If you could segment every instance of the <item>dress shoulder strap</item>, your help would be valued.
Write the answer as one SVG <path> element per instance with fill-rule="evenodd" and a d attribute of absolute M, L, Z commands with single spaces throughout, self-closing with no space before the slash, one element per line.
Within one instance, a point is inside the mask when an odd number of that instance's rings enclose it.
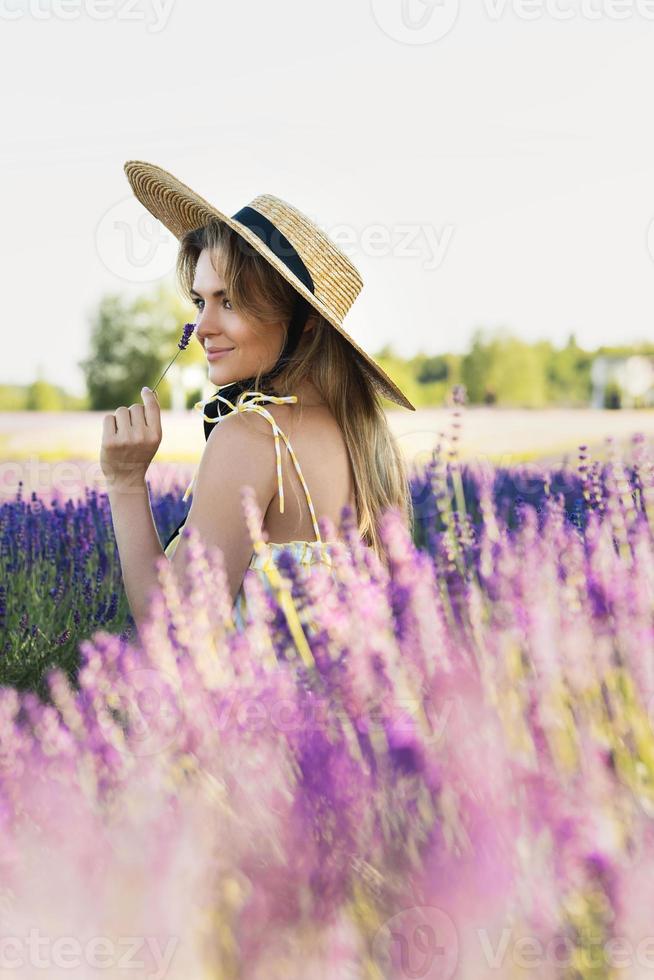
<path fill-rule="evenodd" d="M 277 396 L 255 391 L 245 391 L 241 393 L 235 403 L 230 402 L 227 398 L 221 395 L 219 389 L 207 402 L 199 402 L 194 405 L 194 409 L 201 410 L 212 401 L 219 400 L 229 405 L 232 411 L 241 412 L 255 412 L 267 420 L 271 425 L 274 437 L 278 486 L 280 505 L 280 513 L 284 514 L 284 490 L 282 474 L 280 436 L 284 440 L 305 493 L 317 542 L 322 542 L 321 536 L 312 499 L 298 460 L 288 438 L 263 403 L 268 402 L 276 404 L 297 403 L 297 395 Z M 210 418 L 203 412 L 204 422 L 215 423 L 226 417 L 220 415 L 216 418 Z M 194 476 L 185 493 L 183 498 L 184 502 L 191 493 L 195 480 Z"/>

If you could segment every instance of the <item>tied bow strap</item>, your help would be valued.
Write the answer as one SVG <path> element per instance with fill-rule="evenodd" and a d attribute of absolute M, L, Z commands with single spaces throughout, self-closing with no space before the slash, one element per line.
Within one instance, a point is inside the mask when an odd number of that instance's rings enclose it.
<path fill-rule="evenodd" d="M 224 418 L 218 413 L 214 418 L 206 414 L 206 407 L 212 403 L 219 402 L 226 404 L 231 412 L 241 412 L 252 411 L 261 415 L 269 421 L 273 430 L 275 445 L 277 476 L 278 480 L 280 501 L 280 513 L 284 514 L 284 496 L 281 459 L 280 434 L 284 440 L 304 486 L 304 481 L 292 448 L 285 433 L 278 427 L 272 415 L 261 403 L 266 402 L 277 404 L 292 404 L 297 402 L 297 395 L 276 396 L 254 391 L 243 391 L 234 403 L 220 393 L 220 389 L 205 402 L 196 402 L 193 409 L 203 411 L 203 419 L 205 426 L 214 424 Z M 191 481 L 184 494 L 183 501 L 187 500 L 192 491 L 197 473 Z M 222 388 L 230 386 L 225 384 Z"/>

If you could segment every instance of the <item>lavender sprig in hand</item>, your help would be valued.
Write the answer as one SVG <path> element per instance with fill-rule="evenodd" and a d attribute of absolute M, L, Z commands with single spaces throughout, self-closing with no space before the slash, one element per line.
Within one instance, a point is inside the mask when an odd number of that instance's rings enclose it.
<path fill-rule="evenodd" d="M 152 389 L 153 393 L 171 366 L 179 355 L 179 352 L 185 350 L 189 343 L 192 334 L 195 328 L 195 323 L 188 323 L 184 325 L 182 337 L 177 345 L 179 349 Z"/>

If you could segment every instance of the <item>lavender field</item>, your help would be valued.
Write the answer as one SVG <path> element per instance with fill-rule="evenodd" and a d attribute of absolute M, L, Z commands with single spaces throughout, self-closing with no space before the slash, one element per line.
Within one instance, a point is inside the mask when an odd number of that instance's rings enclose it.
<path fill-rule="evenodd" d="M 654 439 L 654 411 L 576 409 L 521 410 L 469 406 L 456 450 L 462 460 L 483 460 L 504 466 L 545 459 L 554 466 L 569 454 L 574 458 L 579 443 L 589 444 L 598 455 L 604 455 L 605 438 L 610 437 L 619 445 L 626 446 L 635 431 Z M 25 488 L 47 495 L 51 487 L 73 496 L 82 496 L 85 485 L 102 491 L 105 487 L 98 461 L 104 412 L 0 412 L 0 500 L 14 498 L 21 478 Z M 204 434 L 196 412 L 162 411 L 163 438 L 153 467 L 166 473 L 167 487 L 173 487 L 175 467 L 183 467 L 185 474 L 198 463 L 204 447 Z M 450 434 L 450 411 L 446 407 L 415 411 L 391 410 L 387 413 L 388 422 L 406 459 L 414 466 L 424 468 L 438 442 L 440 433 Z"/>
<path fill-rule="evenodd" d="M 251 618 L 243 631 L 234 630 L 221 556 L 194 537 L 185 578 L 179 582 L 164 559 L 149 623 L 137 642 L 125 603 L 106 498 L 94 488 L 74 501 L 60 493 L 28 491 L 1 503 L 0 870 L 4 968 L 22 976 L 129 976 L 220 978 L 565 978 L 654 977 L 654 456 L 646 435 L 604 445 L 602 458 L 585 448 L 553 465 L 460 458 L 462 415 L 453 413 L 426 464 L 412 470 L 413 533 L 409 536 L 392 510 L 383 519 L 387 568 L 357 538 L 351 513 L 337 529 L 322 521 L 326 538 L 340 537 L 333 568 L 299 569 L 290 555 L 282 562 L 280 590 L 269 597 L 256 580 L 246 581 Z M 162 538 L 182 516 L 185 481 L 166 468 L 152 471 L 153 512 Z M 262 520 L 246 488 L 242 506 L 252 533 Z M 297 633 L 312 623 L 301 645 Z"/>

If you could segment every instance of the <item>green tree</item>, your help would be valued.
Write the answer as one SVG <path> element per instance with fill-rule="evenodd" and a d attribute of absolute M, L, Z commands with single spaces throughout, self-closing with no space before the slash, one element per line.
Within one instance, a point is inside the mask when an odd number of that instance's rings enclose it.
<path fill-rule="evenodd" d="M 447 355 L 437 355 L 435 356 L 421 358 L 417 366 L 417 379 L 421 384 L 425 384 L 436 381 L 444 381 L 448 380 L 450 373 L 450 367 L 449 360 Z"/>
<path fill-rule="evenodd" d="M 589 404 L 592 391 L 591 370 L 593 355 L 577 345 L 575 335 L 571 334 L 565 347 L 559 349 L 553 348 L 551 344 L 544 342 L 539 345 L 547 362 L 547 370 L 549 394 L 549 401 L 558 404 L 575 406 Z"/>
<path fill-rule="evenodd" d="M 462 358 L 461 371 L 462 381 L 466 386 L 469 402 L 478 403 L 485 401 L 488 389 L 488 376 L 491 366 L 492 354 L 486 341 L 482 330 L 478 329 L 474 333 L 469 352 Z"/>
<path fill-rule="evenodd" d="M 420 387 L 409 364 L 398 355 L 394 354 L 387 344 L 383 349 L 373 355 L 375 359 L 392 380 L 406 395 L 413 404 L 419 406 L 421 399 Z M 390 409 L 398 407 L 392 400 L 385 399 L 385 407 Z"/>
<path fill-rule="evenodd" d="M 25 386 L 3 384 L 5 385 L 0 385 L 0 411 L 22 411 L 26 409 L 27 405 L 27 390 Z"/>
<path fill-rule="evenodd" d="M 0 385 L 0 411 L 20 411 L 31 410 L 42 411 L 61 410 L 65 411 L 82 410 L 88 408 L 87 396 L 77 396 L 70 393 L 58 386 L 53 386 L 43 379 L 39 378 L 30 385 L 19 386 L 15 385 Z"/>
<path fill-rule="evenodd" d="M 548 401 L 546 365 L 540 350 L 512 336 L 506 330 L 499 330 L 489 335 L 478 329 L 474 334 L 470 351 L 463 357 L 461 365 L 461 380 L 465 384 L 470 402 L 484 403 L 495 403 L 508 406 L 543 407 Z"/>
<path fill-rule="evenodd" d="M 32 411 L 61 411 L 65 408 L 65 403 L 62 391 L 42 378 L 40 378 L 27 387 L 25 409 Z"/>
<path fill-rule="evenodd" d="M 81 411 L 88 410 L 90 407 L 88 396 L 85 394 L 80 396 L 64 391 L 62 396 L 63 400 L 63 409 L 67 411 Z"/>
<path fill-rule="evenodd" d="M 151 294 L 143 295 L 130 302 L 115 294 L 102 297 L 92 322 L 89 357 L 79 363 L 86 377 L 90 407 L 96 410 L 111 410 L 120 405 L 128 405 L 140 401 L 140 392 L 143 385 L 153 386 L 176 352 L 184 323 L 194 317 L 188 306 L 168 283 L 159 285 Z M 157 388 L 160 404 L 166 408 L 170 402 L 170 391 L 167 376 Z M 194 361 L 202 356 L 198 343 L 196 352 L 191 350 L 192 345 L 179 356 Z"/>

